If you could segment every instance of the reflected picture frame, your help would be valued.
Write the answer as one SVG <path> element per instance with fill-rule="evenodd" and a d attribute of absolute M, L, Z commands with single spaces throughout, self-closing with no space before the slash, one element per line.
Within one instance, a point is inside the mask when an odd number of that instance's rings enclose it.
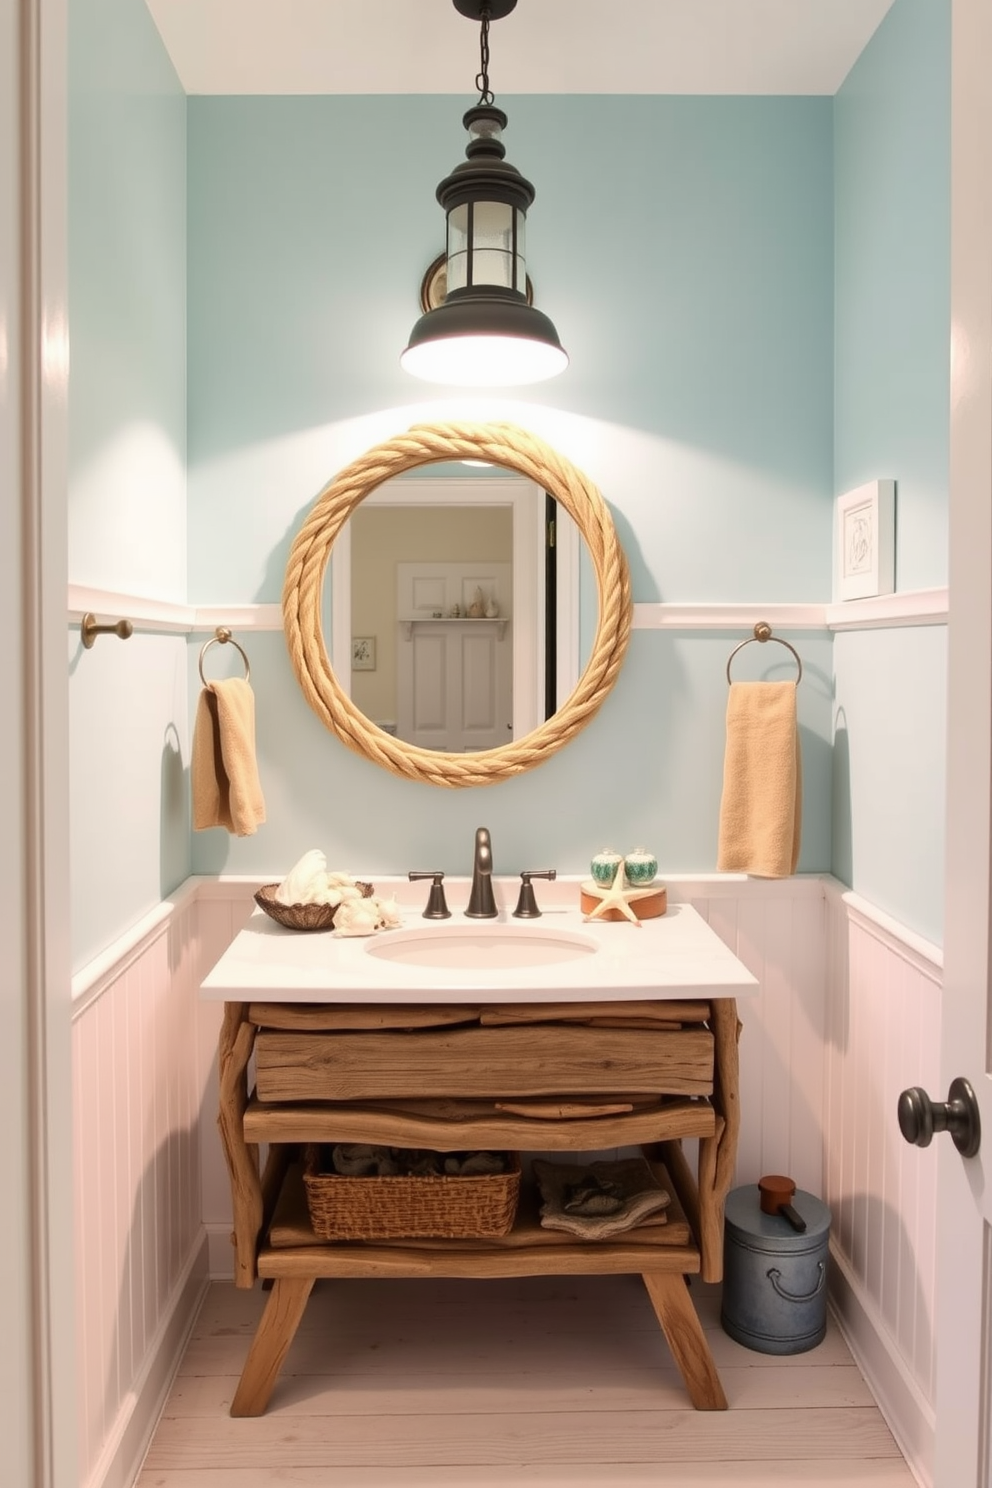
<path fill-rule="evenodd" d="M 376 671 L 376 637 L 357 637 L 353 636 L 351 644 L 351 666 L 353 671 Z"/>
<path fill-rule="evenodd" d="M 879 479 L 867 483 L 837 498 L 835 516 L 835 596 L 840 602 L 892 594 L 895 590 L 895 479 Z"/>

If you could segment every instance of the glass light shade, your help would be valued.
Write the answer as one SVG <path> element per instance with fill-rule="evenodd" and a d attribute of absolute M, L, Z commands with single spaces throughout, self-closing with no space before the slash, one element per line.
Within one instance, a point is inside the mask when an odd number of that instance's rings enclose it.
<path fill-rule="evenodd" d="M 408 372 L 425 380 L 461 386 L 513 386 L 542 381 L 563 371 L 569 361 L 550 318 L 527 302 L 524 296 L 511 290 L 485 287 L 479 290 L 466 289 L 449 293 L 441 305 L 423 315 L 413 328 L 408 346 L 401 356 L 401 364 Z"/>
<path fill-rule="evenodd" d="M 447 218 L 447 293 L 460 288 L 490 286 L 523 291 L 526 284 L 525 237 L 525 214 L 511 204 L 500 201 L 476 200 L 453 208 Z"/>
<path fill-rule="evenodd" d="M 425 381 L 456 386 L 509 386 L 532 384 L 559 374 L 568 365 L 568 357 L 562 348 L 543 341 L 512 336 L 480 335 L 445 336 L 408 347 L 401 355 L 401 364 L 405 370 Z"/>

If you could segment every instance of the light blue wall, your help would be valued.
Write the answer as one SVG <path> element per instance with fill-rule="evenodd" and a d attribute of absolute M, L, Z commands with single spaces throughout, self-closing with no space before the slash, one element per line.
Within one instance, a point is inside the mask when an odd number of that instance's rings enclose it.
<path fill-rule="evenodd" d="M 943 583 L 946 545 L 948 0 L 898 0 L 837 99 L 510 98 L 509 155 L 538 185 L 528 242 L 538 301 L 556 320 L 573 360 L 565 376 L 518 399 L 453 400 L 405 377 L 396 358 L 417 313 L 418 278 L 443 241 L 434 184 L 461 156 L 460 102 L 449 98 L 184 99 L 141 0 L 71 0 L 70 267 L 71 392 L 70 581 L 183 600 L 196 603 L 278 600 L 291 539 L 320 486 L 348 459 L 421 416 L 506 416 L 546 436 L 592 476 L 612 504 L 640 601 L 823 600 L 829 595 L 833 495 L 879 473 L 899 479 L 899 587 Z M 277 634 L 250 638 L 269 823 L 251 840 L 188 832 L 187 763 L 197 644 L 139 636 L 83 654 L 71 632 L 73 940 L 77 965 L 102 948 L 194 867 L 278 873 L 311 844 L 356 867 L 402 868 L 424 857 L 461 870 L 474 825 L 493 825 L 500 868 L 548 858 L 574 871 L 601 842 L 651 841 L 666 872 L 713 867 L 723 739 L 724 658 L 737 637 L 636 633 L 618 688 L 588 731 L 529 777 L 482 791 L 444 793 L 392 779 L 339 747 L 305 708 Z M 825 636 L 793 635 L 808 667 L 800 698 L 806 766 L 803 869 L 829 867 L 915 928 L 938 939 L 941 858 L 943 649 L 932 631 L 896 637 L 848 636 L 832 649 Z M 829 758 L 834 713 L 844 727 L 835 763 Z M 878 666 L 905 687 L 873 686 Z"/>
<path fill-rule="evenodd" d="M 185 98 L 143 0 L 69 0 L 69 268 L 71 349 L 69 555 L 72 582 L 183 601 L 186 587 L 185 384 L 185 267 L 186 239 Z"/>
<path fill-rule="evenodd" d="M 142 0 L 69 0 L 69 581 L 76 584 L 171 600 L 186 599 L 185 385 L 186 101 Z M 111 638 L 84 652 L 76 629 L 69 634 L 71 868 L 74 965 L 83 965 L 188 875 L 190 860 L 189 804 L 183 760 L 187 755 L 187 646 L 183 638 L 137 635 L 124 645 Z"/>
<path fill-rule="evenodd" d="M 830 99 L 515 98 L 508 100 L 507 156 L 535 181 L 539 196 L 528 217 L 529 262 L 539 304 L 553 316 L 573 359 L 568 372 L 522 399 L 453 400 L 409 379 L 397 360 L 416 315 L 419 277 L 444 240 L 433 186 L 462 156 L 459 101 L 420 98 L 193 98 L 189 102 L 189 590 L 196 603 L 278 601 L 291 540 L 318 490 L 345 461 L 415 420 L 459 413 L 509 418 L 546 436 L 594 479 L 613 507 L 639 601 L 822 600 L 829 593 L 832 486 L 833 257 L 832 108 Z M 217 830 L 194 837 L 196 869 L 282 873 L 303 849 L 318 845 L 347 866 L 400 870 L 429 858 L 452 872 L 464 869 L 473 827 L 487 820 L 501 869 L 548 861 L 575 872 L 605 840 L 625 848 L 647 839 L 667 871 L 714 868 L 722 761 L 726 655 L 739 636 L 681 637 L 637 632 L 617 689 L 588 731 L 528 777 L 482 790 L 448 793 L 387 777 L 339 745 L 305 708 L 279 635 L 250 637 L 261 766 L 270 819 L 254 839 L 232 840 Z M 830 664 L 827 638 L 802 637 L 809 679 L 800 696 L 806 758 L 805 870 L 830 866 Z"/>
<path fill-rule="evenodd" d="M 947 583 L 947 512 L 949 437 L 950 195 L 950 0 L 897 0 L 837 95 L 835 103 L 836 229 L 835 474 L 838 494 L 883 475 L 898 479 L 897 589 L 908 591 Z"/>
<path fill-rule="evenodd" d="M 945 585 L 947 545 L 950 309 L 950 0 L 897 0 L 835 99 L 836 261 L 835 479 L 837 495 L 877 476 L 897 480 L 897 590 Z M 915 628 L 898 634 L 863 633 L 838 636 L 835 643 L 836 737 L 833 808 L 834 872 L 866 897 L 929 939 L 941 942 L 944 845 L 946 633 Z"/>

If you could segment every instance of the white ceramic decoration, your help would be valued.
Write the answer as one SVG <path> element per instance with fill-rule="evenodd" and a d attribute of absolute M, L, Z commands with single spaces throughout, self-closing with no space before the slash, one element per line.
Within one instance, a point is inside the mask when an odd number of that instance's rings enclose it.
<path fill-rule="evenodd" d="M 611 886 L 624 863 L 624 857 L 613 849 L 603 849 L 592 858 L 590 866 L 592 878 L 598 885 Z"/>
<path fill-rule="evenodd" d="M 379 918 L 378 907 L 374 900 L 360 898 L 353 901 L 344 901 L 339 906 L 335 915 L 334 930 L 338 936 L 349 937 L 353 936 L 358 937 L 373 935 L 379 927 Z"/>
<path fill-rule="evenodd" d="M 643 923 L 634 910 L 630 901 L 633 891 L 626 887 L 623 873 L 618 873 L 610 886 L 596 887 L 596 891 L 601 896 L 592 909 L 585 914 L 584 920 L 588 922 L 600 916 L 606 917 L 610 909 L 616 909 L 629 921 L 639 928 L 643 928 Z"/>
<path fill-rule="evenodd" d="M 494 596 L 491 596 L 485 608 L 485 614 L 486 618 L 493 619 L 498 617 L 499 613 L 499 606 Z"/>
<path fill-rule="evenodd" d="M 658 871 L 658 862 L 656 856 L 644 847 L 638 847 L 624 857 L 624 872 L 627 882 L 633 887 L 643 887 L 653 883 Z"/>

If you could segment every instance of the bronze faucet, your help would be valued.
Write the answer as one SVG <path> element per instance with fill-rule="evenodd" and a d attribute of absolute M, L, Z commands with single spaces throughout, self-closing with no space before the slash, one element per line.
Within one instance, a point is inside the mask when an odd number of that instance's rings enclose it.
<path fill-rule="evenodd" d="M 492 883 L 493 864 L 491 843 L 489 829 L 480 826 L 476 831 L 472 883 L 469 902 L 465 911 L 466 917 L 481 918 L 496 918 L 498 913 L 493 894 Z"/>

